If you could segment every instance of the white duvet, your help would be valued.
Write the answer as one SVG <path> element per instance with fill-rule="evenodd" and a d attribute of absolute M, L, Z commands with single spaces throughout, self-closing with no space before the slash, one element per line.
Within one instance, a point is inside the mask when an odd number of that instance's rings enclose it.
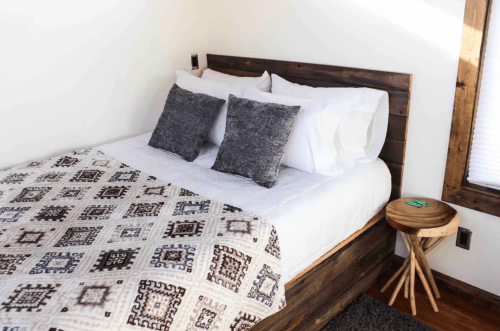
<path fill-rule="evenodd" d="M 385 163 L 380 158 L 370 163 L 358 164 L 347 173 L 334 177 L 308 174 L 288 167 L 282 167 L 277 184 L 271 189 L 258 186 L 249 179 L 215 171 L 210 169 L 216 158 L 218 147 L 210 144 L 205 145 L 198 158 L 192 163 L 187 162 L 174 154 L 150 147 L 148 143 L 151 133 L 98 147 L 101 151 L 135 168 L 175 185 L 191 190 L 206 197 L 221 201 L 265 217 L 276 227 L 280 242 L 282 257 L 282 273 L 286 283 L 332 248 L 358 230 L 386 204 L 389 199 L 391 190 L 391 176 Z"/>

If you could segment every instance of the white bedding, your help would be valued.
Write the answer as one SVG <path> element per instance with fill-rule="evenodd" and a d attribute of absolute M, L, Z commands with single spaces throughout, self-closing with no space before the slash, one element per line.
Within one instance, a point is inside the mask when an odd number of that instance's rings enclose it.
<path fill-rule="evenodd" d="M 369 163 L 358 164 L 347 173 L 334 177 L 308 174 L 291 168 L 282 167 L 277 184 L 271 189 L 258 186 L 249 179 L 215 171 L 210 169 L 216 158 L 218 147 L 210 144 L 205 145 L 198 158 L 192 163 L 187 162 L 174 154 L 150 147 L 148 143 L 151 133 L 101 146 L 100 150 L 123 163 L 178 186 L 191 190 L 206 197 L 226 203 L 260 215 L 266 218 L 274 225 L 278 232 L 282 256 L 282 274 L 286 283 L 332 248 L 358 230 L 388 202 L 391 190 L 391 176 L 385 163 L 379 159 Z"/>

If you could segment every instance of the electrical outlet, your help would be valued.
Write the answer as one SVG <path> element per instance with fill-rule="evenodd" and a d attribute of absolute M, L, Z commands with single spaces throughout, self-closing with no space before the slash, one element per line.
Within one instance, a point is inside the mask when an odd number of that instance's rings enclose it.
<path fill-rule="evenodd" d="M 199 67 L 198 54 L 191 54 L 191 65 L 192 69 L 190 70 L 195 70 L 199 69 Z"/>
<path fill-rule="evenodd" d="M 471 230 L 460 227 L 459 226 L 457 233 L 456 246 L 469 250 L 470 250 L 470 248 L 472 232 Z"/>

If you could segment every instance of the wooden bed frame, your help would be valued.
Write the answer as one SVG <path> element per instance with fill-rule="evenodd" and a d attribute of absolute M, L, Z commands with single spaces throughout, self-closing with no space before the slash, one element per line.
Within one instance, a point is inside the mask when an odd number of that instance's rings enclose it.
<path fill-rule="evenodd" d="M 360 230 L 336 246 L 285 285 L 287 300 L 286 308 L 260 322 L 250 330 L 255 331 L 288 331 L 295 330 L 312 331 L 321 330 L 326 323 L 371 286 L 378 276 L 389 267 L 395 250 L 396 231 L 384 221 L 385 208 L 376 215 Z M 232 75 L 258 77 L 265 71 L 276 74 L 289 81 L 315 87 L 368 87 L 388 91 L 390 115 L 386 142 L 379 156 L 387 164 L 392 176 L 392 187 L 391 200 L 398 199 L 400 195 L 405 153 L 407 125 L 411 87 L 411 75 L 407 74 L 294 62 L 237 57 L 207 54 L 207 68 Z"/>

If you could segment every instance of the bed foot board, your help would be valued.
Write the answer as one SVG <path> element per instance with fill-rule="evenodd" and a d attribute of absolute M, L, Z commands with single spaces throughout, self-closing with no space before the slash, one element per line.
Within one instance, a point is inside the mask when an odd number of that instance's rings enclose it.
<path fill-rule="evenodd" d="M 312 331 L 321 330 L 331 319 L 339 314 L 353 301 L 362 293 L 364 293 L 375 282 L 379 275 L 389 268 L 392 257 L 392 253 L 390 256 L 382 261 L 361 278 L 357 279 L 357 282 L 348 287 L 348 290 L 339 296 L 330 298 L 330 300 L 326 301 L 323 307 L 314 312 L 302 323 L 301 323 L 299 328 L 285 329 L 286 330 L 304 330 Z"/>
<path fill-rule="evenodd" d="M 372 285 L 380 274 L 384 272 L 390 265 L 394 253 L 396 237 L 396 231 L 387 224 L 384 219 L 361 234 L 356 239 L 323 262 L 307 274 L 296 284 L 287 290 L 287 307 L 278 313 L 263 320 L 253 327 L 251 331 L 319 331 L 327 324 L 330 319 L 337 315 L 349 304 Z"/>

